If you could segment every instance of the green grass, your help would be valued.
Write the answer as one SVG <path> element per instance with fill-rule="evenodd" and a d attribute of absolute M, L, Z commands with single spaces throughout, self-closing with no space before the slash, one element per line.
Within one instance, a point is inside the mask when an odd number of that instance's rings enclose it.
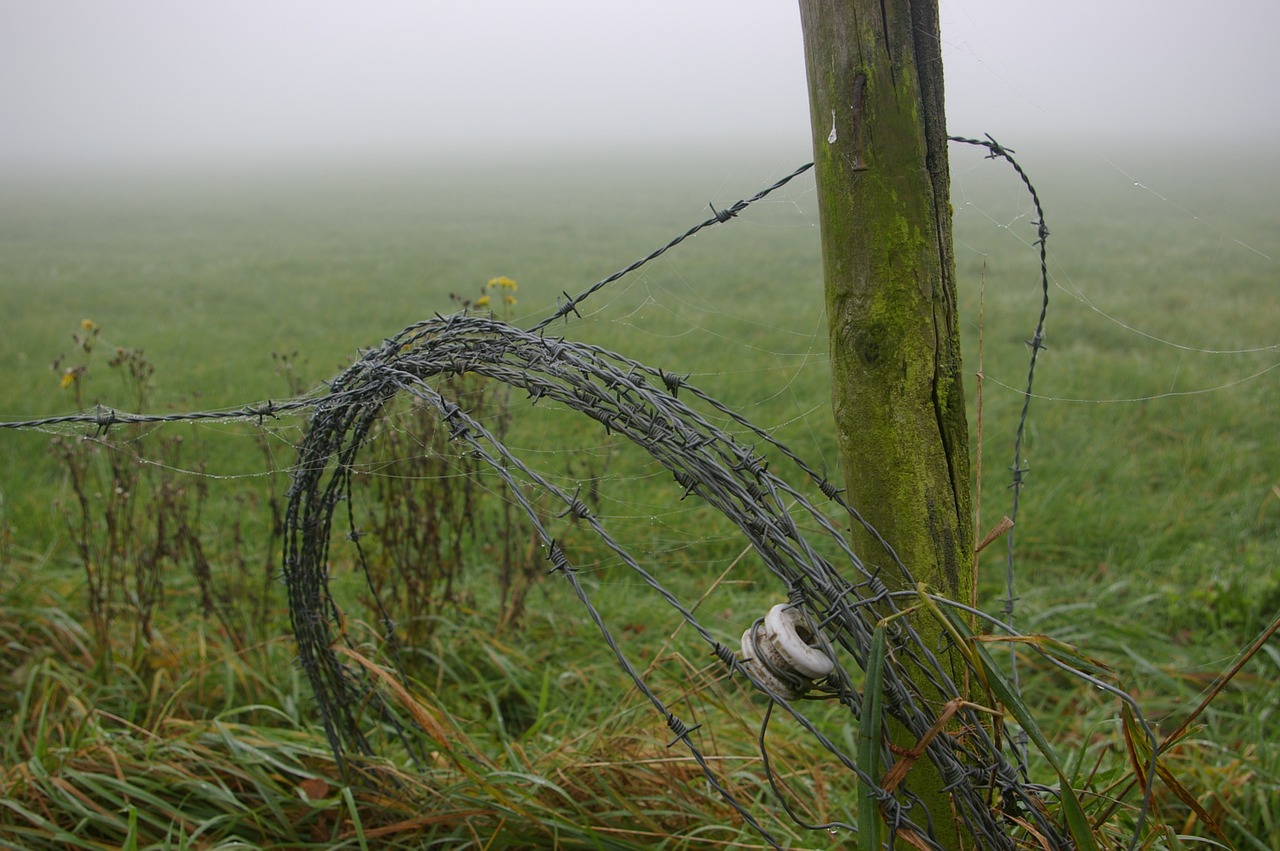
<path fill-rule="evenodd" d="M 5 698 L 0 837 L 25 847 L 413 847 L 428 841 L 485 847 L 640 847 L 759 843 L 668 744 L 670 731 L 631 690 L 564 585 L 541 583 L 520 629 L 498 630 L 481 553 L 466 582 L 470 599 L 411 651 L 416 704 L 454 732 L 430 765 L 413 769 L 389 753 L 364 782 L 343 787 L 293 657 L 278 586 L 267 615 L 237 636 L 199 616 L 190 578 L 167 577 L 158 642 L 140 658 L 125 652 L 105 671 L 83 620 L 82 579 L 57 502 L 70 496 L 44 432 L 3 433 L 0 471 Z M 1031 470 L 1016 531 L 1020 627 L 1056 635 L 1109 664 L 1165 733 L 1179 723 L 1214 677 L 1280 610 L 1280 449 L 1274 437 L 1280 351 L 1209 354 L 1277 344 L 1278 180 L 1248 157 L 1191 168 L 1179 158 L 1115 157 L 1166 202 L 1095 157 L 1075 158 L 1018 150 L 1046 205 L 1055 284 L 1025 451 Z M 414 168 L 8 181 L 0 194 L 0 414 L 9 420 L 69 411 L 75 404 L 48 367 L 86 317 L 101 326 L 103 343 L 143 349 L 158 368 L 150 400 L 156 410 L 225 407 L 290 393 L 270 354 L 295 352 L 296 372 L 311 385 L 410 321 L 453 309 L 449 293 L 471 297 L 494 275 L 517 278 L 524 322 L 702 219 L 798 165 L 772 156 L 678 164 L 593 161 L 501 167 L 455 164 Z M 583 320 L 553 329 L 683 375 L 767 426 L 818 466 L 837 467 L 829 419 L 816 218 L 804 184 L 695 239 L 583 305 Z M 1006 513 L 1014 431 L 1022 386 L 1039 297 L 1028 204 L 1004 167 L 955 151 L 955 205 L 966 368 L 977 371 L 979 331 L 983 348 L 982 527 Z M 747 559 L 715 583 L 741 549 L 703 509 L 673 501 L 636 452 L 608 447 L 595 432 L 521 414 L 512 441 L 565 484 L 600 478 L 602 516 L 651 558 L 662 579 L 695 597 L 712 588 L 698 615 L 729 642 L 783 592 Z M 1271 645 L 1256 657 L 1170 758 L 1175 771 L 1241 849 L 1280 846 L 1279 655 Z M 754 744 L 760 710 L 632 579 L 606 562 L 584 572 L 600 609 L 688 722 L 746 800 L 769 800 Z M 267 464 L 247 425 L 175 426 L 212 474 L 206 545 L 225 574 L 235 553 L 268 562 L 265 502 L 244 501 Z M 1023 660 L 1027 701 L 1075 772 L 1124 773 L 1115 701 Z M 805 738 L 781 724 L 769 744 L 808 819 L 853 818 L 853 785 L 821 766 Z M 94 355 L 86 397 L 127 407 L 125 390 L 103 365 L 105 346 Z M 989 612 L 1000 609 L 1003 546 L 984 554 L 979 596 Z M 776 810 L 768 827 L 792 845 L 824 846 Z M 1175 798 L 1159 800 L 1164 823 L 1206 837 Z M 272 450 L 285 468 L 299 422 L 283 422 Z M 338 588 L 358 616 L 361 592 L 341 574 Z M 240 514 L 246 541 L 231 542 L 225 517 Z"/>

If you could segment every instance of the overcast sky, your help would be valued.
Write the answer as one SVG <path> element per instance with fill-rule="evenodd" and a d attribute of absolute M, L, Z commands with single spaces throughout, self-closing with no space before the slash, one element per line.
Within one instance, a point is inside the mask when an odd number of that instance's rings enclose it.
<path fill-rule="evenodd" d="M 0 0 L 0 169 L 44 163 L 195 160 L 260 154 L 311 157 L 379 151 L 407 153 L 459 146 L 517 151 L 547 146 L 680 145 L 731 140 L 794 142 L 801 155 L 808 150 L 808 120 L 798 8 L 794 0 L 360 0 Z M 1273 141 L 1280 124 L 1270 58 L 1280 25 L 1280 4 L 1272 0 L 1221 0 L 1212 6 L 1177 0 L 941 0 L 950 131 L 1009 139 L 1048 135 L 1211 139 L 1250 136 Z"/>

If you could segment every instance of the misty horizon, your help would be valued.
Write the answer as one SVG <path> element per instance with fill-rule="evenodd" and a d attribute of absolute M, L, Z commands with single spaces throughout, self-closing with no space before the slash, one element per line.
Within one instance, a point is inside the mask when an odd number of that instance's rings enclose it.
<path fill-rule="evenodd" d="M 601 5 L 575 0 L 542 6 L 508 1 L 473 7 L 380 0 L 353 12 L 339 4 L 229 2 L 204 8 L 145 0 L 103 4 L 72 0 L 28 4 L 0 0 L 0 172 L 270 162 L 286 164 L 380 159 L 412 162 L 454 156 L 510 160 L 577 152 L 605 157 L 636 152 L 767 149 L 781 156 L 807 156 L 810 133 L 798 8 L 792 3 L 734 0 Z M 1234 0 L 1207 25 L 1185 4 L 1138 2 L 1119 8 L 1094 0 L 1065 7 L 1009 7 L 991 0 L 943 0 L 941 11 L 949 127 L 953 133 L 1104 146 L 1240 144 L 1269 138 L 1280 125 L 1263 64 L 1280 9 L 1254 0 Z"/>

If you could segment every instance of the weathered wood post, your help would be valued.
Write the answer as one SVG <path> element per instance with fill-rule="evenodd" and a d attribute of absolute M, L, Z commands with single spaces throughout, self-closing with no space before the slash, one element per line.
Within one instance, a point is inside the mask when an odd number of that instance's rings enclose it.
<path fill-rule="evenodd" d="M 848 499 L 895 549 L 915 578 L 948 597 L 969 602 L 974 541 L 969 478 L 968 437 L 959 346 L 937 0 L 800 0 L 810 99 L 832 369 L 833 404 Z M 939 843 L 958 848 L 962 840 L 937 771 L 923 759 L 908 774 L 907 786 L 930 808 Z M 866 562 L 889 566 L 879 545 L 861 528 L 852 529 L 853 541 Z M 938 625 L 921 616 L 914 625 L 927 639 L 937 635 Z M 902 581 L 900 572 L 887 568 L 881 575 L 889 586 Z M 904 735 L 894 743 L 907 748 L 916 744 Z"/>

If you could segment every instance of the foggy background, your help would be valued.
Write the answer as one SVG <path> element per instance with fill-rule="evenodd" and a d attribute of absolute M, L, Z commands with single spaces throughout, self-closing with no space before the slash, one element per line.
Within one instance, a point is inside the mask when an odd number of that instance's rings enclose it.
<path fill-rule="evenodd" d="M 808 112 L 798 8 L 792 0 L 595 0 L 448 2 L 441 0 L 221 0 L 212 3 L 159 0 L 0 0 L 0 172 L 52 167 L 194 164 L 268 158 L 295 160 L 418 158 L 481 153 L 513 158 L 546 149 L 612 150 L 767 145 L 802 159 L 809 151 Z M 1224 0 L 1209 13 L 1204 4 L 1167 0 L 1020 2 L 1005 0 L 941 0 L 949 130 L 967 136 L 989 132 L 1010 145 L 1044 139 L 1141 142 L 1156 145 L 1273 139 L 1280 126 L 1270 67 L 1263 65 L 1280 25 L 1280 5 L 1268 0 Z"/>

